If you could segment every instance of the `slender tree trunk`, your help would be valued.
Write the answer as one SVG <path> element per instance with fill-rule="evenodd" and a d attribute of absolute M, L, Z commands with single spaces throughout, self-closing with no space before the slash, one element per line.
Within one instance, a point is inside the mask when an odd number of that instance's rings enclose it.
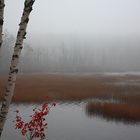
<path fill-rule="evenodd" d="M 7 85 L 5 92 L 4 99 L 2 103 L 2 106 L 0 112 L 0 138 L 1 136 L 6 119 L 9 108 L 12 98 L 14 91 L 16 80 L 17 75 L 18 71 L 18 64 L 22 48 L 23 42 L 24 38 L 25 39 L 27 24 L 28 24 L 30 12 L 32 11 L 32 7 L 34 3 L 35 0 L 25 0 L 24 4 L 24 8 L 20 24 L 19 25 L 19 29 L 17 35 L 16 43 L 15 44 L 14 51 L 11 62 L 9 74 Z"/>
<path fill-rule="evenodd" d="M 0 55 L 1 53 L 2 42 L 3 40 L 2 39 L 3 25 L 4 19 L 3 21 L 4 17 L 4 6 L 5 8 L 4 0 L 0 0 Z"/>

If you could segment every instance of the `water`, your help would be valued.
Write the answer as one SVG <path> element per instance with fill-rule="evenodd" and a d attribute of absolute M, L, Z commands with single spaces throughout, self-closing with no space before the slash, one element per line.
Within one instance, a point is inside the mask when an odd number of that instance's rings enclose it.
<path fill-rule="evenodd" d="M 97 112 L 90 115 L 87 109 L 87 105 L 89 102 L 89 100 L 84 102 L 62 103 L 57 103 L 57 105 L 51 109 L 50 113 L 47 118 L 48 126 L 48 128 L 46 132 L 47 138 L 49 140 L 139 140 L 140 134 L 140 119 L 137 120 L 133 122 L 133 119 L 131 122 L 131 118 L 125 122 L 125 118 L 121 119 L 120 118 L 112 119 L 111 120 L 111 116 L 109 117 L 104 117 L 104 115 L 101 115 Z M 9 112 L 3 135 L 3 140 L 22 140 L 26 139 L 22 137 L 18 131 L 14 129 L 14 124 L 12 121 L 15 117 L 15 112 L 14 112 L 17 108 L 21 111 L 23 119 L 26 120 L 32 111 L 33 107 L 37 105 L 35 104 L 24 104 L 20 103 L 22 104 L 12 104 Z"/>

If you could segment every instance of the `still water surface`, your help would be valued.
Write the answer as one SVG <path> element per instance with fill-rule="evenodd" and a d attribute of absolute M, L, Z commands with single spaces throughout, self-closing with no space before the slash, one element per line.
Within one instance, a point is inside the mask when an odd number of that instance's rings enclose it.
<path fill-rule="evenodd" d="M 134 123 L 127 121 L 127 123 L 122 121 L 116 121 L 112 119 L 106 119 L 102 116 L 101 118 L 100 115 L 95 115 L 89 116 L 86 110 L 87 101 L 84 102 L 66 103 L 57 103 L 57 104 L 50 112 L 50 113 L 47 118 L 48 124 L 48 128 L 46 132 L 47 138 L 49 140 L 140 140 L 140 124 L 138 120 Z M 3 140 L 23 140 L 26 138 L 21 137 L 20 132 L 14 129 L 14 123 L 12 122 L 15 118 L 15 113 L 14 111 L 18 108 L 22 113 L 22 117 L 23 117 L 25 121 L 31 113 L 33 108 L 37 105 L 35 104 L 24 104 L 20 103 L 22 104 L 12 104 L 9 113 L 7 121 L 5 127 L 3 135 Z"/>

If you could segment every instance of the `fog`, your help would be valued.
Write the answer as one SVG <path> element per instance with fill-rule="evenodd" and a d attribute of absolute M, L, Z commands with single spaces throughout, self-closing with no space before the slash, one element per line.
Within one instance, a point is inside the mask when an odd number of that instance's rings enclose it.
<path fill-rule="evenodd" d="M 47 34 L 42 41 L 37 41 L 40 40 L 37 36 L 34 43 L 25 43 L 20 62 L 20 71 L 23 72 L 70 72 L 68 73 L 75 72 L 103 72 L 140 72 L 140 61 L 139 63 L 140 57 L 139 53 L 140 51 L 140 40 L 137 38 L 117 38 L 101 37 L 92 38 L 90 35 L 89 37 L 85 36 L 67 35 Z M 8 34 L 7 35 L 4 40 L 3 49 L 3 54 L 0 61 L 1 67 L 0 71 L 3 72 L 7 71 L 13 49 L 10 47 L 14 45 L 14 37 Z"/>
<path fill-rule="evenodd" d="M 20 71 L 23 72 L 139 72 L 140 70 L 139 54 L 140 50 L 140 7 L 139 9 L 140 1 L 138 0 L 105 0 L 70 0 L 72 1 L 66 0 L 37 0 L 34 5 L 34 9 L 31 15 L 27 32 L 27 38 L 25 42 L 24 48 L 20 62 Z M 8 70 L 9 63 L 13 49 L 14 44 L 17 31 L 22 11 L 24 1 L 15 0 L 13 1 L 6 1 L 5 16 L 5 23 L 4 27 L 8 32 L 3 45 L 3 55 L 1 56 L 0 63 L 1 64 L 0 73 Z M 9 50 L 9 53 L 6 53 L 6 50 Z"/>
<path fill-rule="evenodd" d="M 140 1 L 138 0 L 101 0 L 36 0 L 32 14 L 30 19 L 31 19 L 28 29 L 29 35 L 32 33 L 77 33 L 81 34 L 114 35 L 140 35 L 140 7 L 139 9 Z M 12 1 L 6 1 L 5 16 L 5 28 L 11 32 L 16 33 L 21 15 L 22 10 L 23 6 L 24 0 L 16 0 Z"/>

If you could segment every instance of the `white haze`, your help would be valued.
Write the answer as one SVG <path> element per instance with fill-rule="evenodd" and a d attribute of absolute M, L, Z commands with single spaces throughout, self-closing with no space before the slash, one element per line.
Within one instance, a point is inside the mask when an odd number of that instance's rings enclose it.
<path fill-rule="evenodd" d="M 84 34 L 107 35 L 135 35 L 140 36 L 140 7 L 139 9 L 140 4 L 140 0 L 36 0 L 32 14 L 30 19 L 31 19 L 28 29 L 29 35 L 32 33 L 71 33 Z M 5 28 L 11 32 L 16 33 L 18 26 L 19 21 L 21 16 L 24 0 L 6 0 L 5 23 Z"/>
<path fill-rule="evenodd" d="M 30 19 L 28 28 L 27 33 L 27 37 L 26 42 L 29 47 L 25 46 L 23 52 L 21 62 L 21 71 L 27 71 L 35 72 L 33 71 L 44 72 L 129 72 L 131 71 L 136 72 L 140 72 L 140 54 L 139 56 L 140 48 L 140 4 L 140 0 L 36 0 Z M 8 30 L 8 32 L 16 37 L 18 26 L 22 12 L 23 8 L 24 0 L 6 0 L 5 15 L 5 23 L 4 28 Z M 5 53 L 5 57 L 2 58 L 0 63 L 3 64 L 3 70 L 1 68 L 0 71 L 5 71 L 7 69 L 8 63 L 5 66 L 5 59 L 8 54 Z M 10 46 L 10 43 L 7 44 Z"/>

